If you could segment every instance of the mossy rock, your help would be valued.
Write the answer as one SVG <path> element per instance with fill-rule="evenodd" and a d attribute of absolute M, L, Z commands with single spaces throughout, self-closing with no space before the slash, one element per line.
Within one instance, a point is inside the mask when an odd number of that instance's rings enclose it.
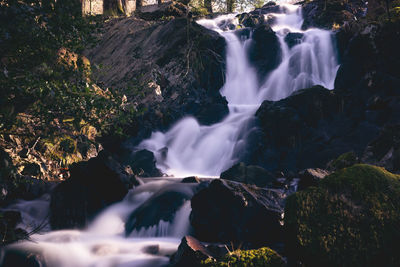
<path fill-rule="evenodd" d="M 287 236 L 286 248 L 290 259 L 301 262 L 308 266 L 397 266 L 400 261 L 400 255 L 397 248 L 400 237 L 399 227 L 400 223 L 400 175 L 393 174 L 380 167 L 362 164 L 358 164 L 351 167 L 345 168 L 327 177 L 316 187 L 311 187 L 306 190 L 295 194 L 287 198 L 285 210 L 285 225 Z"/>
<path fill-rule="evenodd" d="M 339 170 L 344 168 L 349 167 L 357 163 L 359 163 L 359 160 L 356 154 L 352 151 L 350 151 L 339 156 L 337 159 L 333 160 L 328 163 L 327 168 L 332 171 L 334 171 Z"/>
<path fill-rule="evenodd" d="M 263 248 L 251 250 L 237 250 L 233 252 L 227 254 L 222 260 L 218 261 L 210 258 L 202 262 L 201 266 L 218 267 L 224 267 L 222 266 L 231 267 L 244 267 L 248 266 L 257 267 L 278 267 L 285 266 L 285 263 L 280 255 L 273 250 L 264 246 Z"/>

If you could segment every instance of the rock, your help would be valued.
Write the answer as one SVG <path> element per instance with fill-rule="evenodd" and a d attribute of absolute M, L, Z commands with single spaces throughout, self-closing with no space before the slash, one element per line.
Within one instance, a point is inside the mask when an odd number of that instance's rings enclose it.
<path fill-rule="evenodd" d="M 260 79 L 264 79 L 266 74 L 277 67 L 281 60 L 282 52 L 280 46 L 279 40 L 275 33 L 269 25 L 260 25 L 254 29 L 251 46 L 249 49 L 249 59 L 252 64 L 257 68 L 258 74 Z"/>
<path fill-rule="evenodd" d="M 394 125 L 388 125 L 382 129 L 379 135 L 376 139 L 369 143 L 364 153 L 362 158 L 362 162 L 363 162 L 380 166 L 385 167 L 385 169 L 389 170 L 393 172 L 400 172 L 400 124 L 396 124 Z"/>
<path fill-rule="evenodd" d="M 154 20 L 171 17 L 182 17 L 186 16 L 187 12 L 188 12 L 186 4 L 182 3 L 182 1 L 169 1 L 171 2 L 167 2 L 160 4 L 162 5 L 155 5 L 143 6 L 138 14 L 140 18 L 151 21 Z"/>
<path fill-rule="evenodd" d="M 158 244 L 156 245 L 150 245 L 143 248 L 142 251 L 147 254 L 154 255 L 155 255 L 159 254 L 160 250 L 160 246 Z"/>
<path fill-rule="evenodd" d="M 267 247 L 262 248 L 249 250 L 243 250 L 239 249 L 225 255 L 224 259 L 221 259 L 216 262 L 210 258 L 205 260 L 203 266 L 233 266 L 237 267 L 242 266 L 252 266 L 275 267 L 282 267 L 286 266 L 286 264 L 282 257 L 275 251 Z"/>
<path fill-rule="evenodd" d="M 331 173 L 327 171 L 319 168 L 313 169 L 309 168 L 304 170 L 299 173 L 299 177 L 300 179 L 298 185 L 298 190 L 303 190 L 308 187 L 311 186 L 317 186 L 320 181 L 330 174 Z"/>
<path fill-rule="evenodd" d="M 201 262 L 210 258 L 211 259 L 213 258 L 212 254 L 208 250 L 202 243 L 195 238 L 190 236 L 183 237 L 181 242 L 176 253 L 172 256 L 170 260 L 170 264 L 177 267 L 182 266 L 180 267 L 193 266 L 202 266 Z"/>
<path fill-rule="evenodd" d="M 24 165 L 24 168 L 22 172 L 23 175 L 39 176 L 41 174 L 41 170 L 39 165 L 36 163 L 28 163 Z"/>
<path fill-rule="evenodd" d="M 178 209 L 181 208 L 185 201 L 187 201 L 191 199 L 197 186 L 188 184 L 175 183 L 170 185 L 165 186 L 153 195 L 139 207 L 132 212 L 125 224 L 125 233 L 128 237 L 134 230 L 138 231 L 142 229 L 157 225 L 160 221 L 169 222 L 173 220 Z"/>
<path fill-rule="evenodd" d="M 88 222 L 103 209 L 109 205 L 122 200 L 127 193 L 129 188 L 138 183 L 135 177 L 127 174 L 122 166 L 105 151 L 101 151 L 97 158 L 93 158 L 86 162 L 77 163 L 72 165 L 69 170 L 71 175 L 70 178 L 56 186 L 51 194 L 50 209 L 50 224 L 53 229 L 80 228 L 85 227 Z"/>
<path fill-rule="evenodd" d="M 234 181 L 247 184 L 255 185 L 259 187 L 268 187 L 272 186 L 275 180 L 275 176 L 271 173 L 264 169 L 258 166 L 247 166 L 243 163 L 238 163 L 233 166 L 227 170 L 220 174 L 220 178 L 222 179 Z"/>
<path fill-rule="evenodd" d="M 46 266 L 42 254 L 30 253 L 13 249 L 6 249 L 5 252 L 2 264 L 3 267 L 40 267 Z"/>
<path fill-rule="evenodd" d="M 21 213 L 18 211 L 11 210 L 7 210 L 5 211 L 0 211 L 0 235 L 1 237 L 0 242 L 0 246 L 2 246 L 24 239 L 28 238 L 28 233 L 20 228 L 16 228 L 17 226 L 21 221 Z"/>
<path fill-rule="evenodd" d="M 302 41 L 303 35 L 304 37 L 303 33 L 289 32 L 285 37 L 284 39 L 287 44 L 289 48 L 291 48 L 296 45 L 301 43 Z"/>
<path fill-rule="evenodd" d="M 353 151 L 342 154 L 338 158 L 331 161 L 327 163 L 327 169 L 331 171 L 336 171 L 344 168 L 349 167 L 360 162 L 356 154 Z"/>
<path fill-rule="evenodd" d="M 246 27 L 255 27 L 260 25 L 263 24 L 264 20 L 264 15 L 245 13 L 243 13 L 236 16 L 238 19 L 239 23 Z"/>
<path fill-rule="evenodd" d="M 133 153 L 131 160 L 129 162 L 133 172 L 137 175 L 141 177 L 161 177 L 162 175 L 161 171 L 156 167 L 156 160 L 154 156 L 153 152 L 144 149 Z"/>
<path fill-rule="evenodd" d="M 285 250 L 290 261 L 299 262 L 308 266 L 373 266 L 377 265 L 386 266 L 394 266 L 400 261 L 400 257 L 396 245 L 400 237 L 400 232 L 396 229 L 400 222 L 400 176 L 388 172 L 382 168 L 361 164 L 343 169 L 325 178 L 320 182 L 318 187 L 311 187 L 288 197 L 286 201 L 285 214 L 285 231 L 287 235 Z"/>
<path fill-rule="evenodd" d="M 190 221 L 194 231 L 195 237 L 202 241 L 211 242 L 222 242 L 249 243 L 255 245 L 267 244 L 272 242 L 276 242 L 282 238 L 280 221 L 283 208 L 283 195 L 277 191 L 258 188 L 254 186 L 242 184 L 221 179 L 216 179 L 211 182 L 209 186 L 201 190 L 193 196 L 191 201 L 192 211 L 190 217 Z"/>
<path fill-rule="evenodd" d="M 197 176 L 193 176 L 191 177 L 187 177 L 183 179 L 182 179 L 181 183 L 198 183 L 202 182 L 200 180 Z"/>
<path fill-rule="evenodd" d="M 288 98 L 276 102 L 268 101 L 264 101 L 256 113 L 259 124 L 264 133 L 261 144 L 256 144 L 249 164 L 259 165 L 270 171 L 294 171 L 311 167 L 324 167 L 328 161 L 344 152 L 348 151 L 348 147 L 354 145 L 345 138 L 347 127 L 351 129 L 345 122 L 347 118 L 341 113 L 341 103 L 338 96 L 333 92 L 326 89 L 320 86 L 316 86 L 311 88 L 297 91 Z M 329 141 L 339 134 L 343 139 L 335 139 L 335 146 Z M 359 142 L 363 139 L 358 139 Z M 362 134 L 366 137 L 365 133 Z"/>
<path fill-rule="evenodd" d="M 362 16 L 362 12 L 358 12 L 362 9 L 366 7 L 364 1 L 357 1 L 333 0 L 331 1 L 318 0 L 314 1 L 305 2 L 302 9 L 304 20 L 302 28 L 305 29 L 312 27 L 331 29 L 335 27 L 338 27 L 346 23 L 353 21 Z"/>

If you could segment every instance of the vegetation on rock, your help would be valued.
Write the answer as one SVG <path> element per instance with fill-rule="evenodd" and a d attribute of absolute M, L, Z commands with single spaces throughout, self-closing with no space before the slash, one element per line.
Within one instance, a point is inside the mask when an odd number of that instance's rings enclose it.
<path fill-rule="evenodd" d="M 209 258 L 202 262 L 201 266 L 218 267 L 243 267 L 247 266 L 260 267 L 281 267 L 285 266 L 285 262 L 283 261 L 282 257 L 273 250 L 267 247 L 262 247 L 264 248 L 249 250 L 236 250 L 227 254 L 223 259 L 217 261 L 213 258 Z"/>
<path fill-rule="evenodd" d="M 398 226 L 400 222 L 400 176 L 391 173 L 382 168 L 370 165 L 360 164 L 345 168 L 330 175 L 320 182 L 318 187 L 311 187 L 304 191 L 298 192 L 287 199 L 285 210 L 285 225 L 287 237 L 286 249 L 290 257 L 303 263 L 308 266 L 396 266 L 400 260 L 396 245 L 400 237 Z"/>

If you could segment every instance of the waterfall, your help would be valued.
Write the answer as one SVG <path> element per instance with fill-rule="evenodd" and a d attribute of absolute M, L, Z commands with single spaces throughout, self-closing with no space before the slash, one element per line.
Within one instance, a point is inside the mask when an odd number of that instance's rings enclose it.
<path fill-rule="evenodd" d="M 282 59 L 277 68 L 271 72 L 260 82 L 255 70 L 248 58 L 248 52 L 252 39 L 241 39 L 234 31 L 229 29 L 238 24 L 234 14 L 224 15 L 212 20 L 202 20 L 198 23 L 221 34 L 225 38 L 227 45 L 226 66 L 227 64 L 226 81 L 220 92 L 229 102 L 229 113 L 221 122 L 208 126 L 201 125 L 192 117 L 186 117 L 179 121 L 167 132 L 154 132 L 151 137 L 139 144 L 138 149 L 148 149 L 154 153 L 157 161 L 157 166 L 165 172 L 177 176 L 191 175 L 216 176 L 239 160 L 246 142 L 246 136 L 259 105 L 265 100 L 278 100 L 288 96 L 298 90 L 318 83 L 332 90 L 338 65 L 335 55 L 330 32 L 317 29 L 301 30 L 302 19 L 301 8 L 291 5 L 282 5 L 282 13 L 264 15 L 275 18 L 272 27 L 278 37 L 282 52 Z M 7 249 L 14 248 L 41 254 L 47 266 L 73 266 L 77 267 L 96 266 L 164 266 L 168 264 L 169 258 L 176 250 L 182 237 L 190 231 L 189 216 L 191 211 L 189 197 L 184 198 L 183 204 L 175 210 L 171 220 L 160 219 L 157 224 L 135 229 L 129 236 L 125 236 L 125 225 L 130 215 L 163 189 L 169 186 L 178 187 L 178 182 L 165 179 L 161 181 L 150 181 L 131 190 L 124 200 L 109 207 L 96 217 L 86 230 L 73 230 L 51 231 L 30 236 L 33 242 L 26 241 L 9 245 Z M 21 210 L 23 219 L 22 228 L 29 230 L 40 224 L 47 216 L 50 199 L 46 196 L 42 199 L 31 201 L 21 201 L 8 208 Z M 286 39 L 289 33 L 298 33 L 301 37 L 298 43 L 292 46 L 288 45 Z M 166 147 L 168 152 L 166 156 L 161 153 Z M 2 261 L 0 253 L 0 265 Z"/>
<path fill-rule="evenodd" d="M 303 20 L 301 10 L 298 6 L 283 4 L 279 14 L 269 14 L 265 16 L 276 18 L 272 28 L 277 34 L 282 52 L 282 59 L 278 67 L 267 75 L 264 83 L 259 86 L 255 70 L 248 61 L 248 43 L 250 39 L 242 41 L 227 25 L 237 24 L 237 20 L 233 14 L 221 16 L 213 20 L 200 20 L 198 23 L 221 34 L 226 39 L 227 47 L 226 67 L 227 65 L 226 82 L 219 92 L 228 99 L 229 115 L 220 122 L 210 126 L 202 126 L 192 117 L 186 117 L 179 121 L 166 133 L 158 132 L 153 133 L 149 139 L 145 140 L 138 145 L 138 149 L 146 149 L 153 152 L 157 161 L 157 167 L 167 174 L 175 176 L 187 176 L 191 175 L 206 176 L 219 176 L 221 172 L 235 164 L 240 158 L 241 149 L 244 147 L 246 134 L 256 110 L 264 100 L 278 100 L 288 96 L 297 90 L 310 87 L 318 84 L 332 90 L 338 66 L 332 41 L 331 32 L 318 29 L 301 30 Z M 284 38 L 290 33 L 297 33 L 301 35 L 300 43 L 290 48 Z"/>

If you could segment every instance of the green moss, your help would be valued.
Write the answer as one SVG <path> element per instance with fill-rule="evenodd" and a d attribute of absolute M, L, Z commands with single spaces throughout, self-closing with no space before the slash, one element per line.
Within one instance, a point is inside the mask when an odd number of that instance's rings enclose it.
<path fill-rule="evenodd" d="M 400 223 L 400 176 L 388 172 L 382 168 L 369 165 L 358 164 L 351 167 L 343 169 L 325 178 L 318 187 L 311 187 L 304 191 L 296 193 L 287 199 L 285 210 L 285 225 L 288 236 L 287 248 L 290 256 L 310 266 L 394 266 L 400 261 L 400 256 L 396 248 L 400 235 L 398 227 Z"/>
<path fill-rule="evenodd" d="M 357 163 L 358 163 L 358 159 L 354 152 L 350 151 L 352 152 L 348 152 L 341 155 L 336 159 L 332 161 L 328 164 L 328 168 L 331 170 L 339 170 L 344 168 L 349 167 Z"/>
<path fill-rule="evenodd" d="M 210 258 L 202 262 L 202 266 L 223 267 L 221 266 L 232 267 L 240 267 L 251 266 L 256 267 L 260 266 L 267 267 L 277 267 L 284 266 L 285 264 L 281 256 L 274 251 L 269 248 L 265 247 L 260 249 L 248 250 L 237 250 L 231 253 L 228 253 L 223 259 L 219 261 L 215 261 L 214 259 Z"/>

